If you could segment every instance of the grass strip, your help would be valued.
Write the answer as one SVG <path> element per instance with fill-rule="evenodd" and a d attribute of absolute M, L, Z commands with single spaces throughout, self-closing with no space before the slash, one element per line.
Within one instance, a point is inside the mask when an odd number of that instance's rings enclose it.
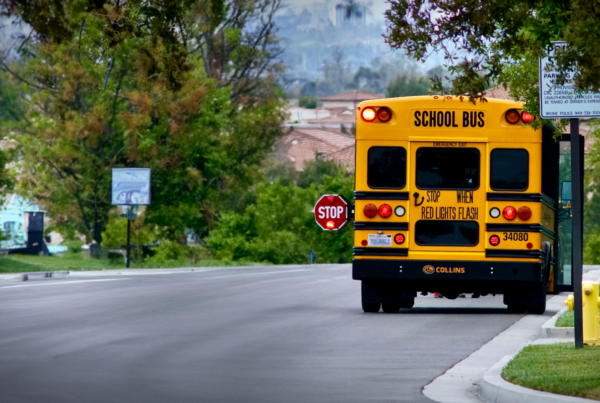
<path fill-rule="evenodd" d="M 66 253 L 62 256 L 11 255 L 0 257 L 0 273 L 15 273 L 49 271 L 73 271 L 125 269 L 125 266 L 123 262 L 106 259 L 100 259 L 92 258 L 88 255 L 81 253 Z M 149 268 L 151 269 L 187 267 L 210 267 L 233 266 L 247 266 L 264 265 L 264 263 L 211 260 L 201 260 L 194 263 L 184 259 L 167 261 L 158 268 L 154 262 L 154 266 L 144 265 L 137 265 L 132 262 L 132 269 L 139 268 Z"/>
<path fill-rule="evenodd" d="M 575 349 L 573 343 L 560 343 L 548 345 L 534 345 L 526 347 L 503 369 L 502 377 L 508 381 L 526 387 L 542 391 L 600 400 L 600 347 L 590 347 L 586 346 L 582 349 Z"/>
<path fill-rule="evenodd" d="M 558 327 L 574 327 L 574 311 L 567 311 L 562 314 L 562 315 L 558 317 L 555 326 Z"/>

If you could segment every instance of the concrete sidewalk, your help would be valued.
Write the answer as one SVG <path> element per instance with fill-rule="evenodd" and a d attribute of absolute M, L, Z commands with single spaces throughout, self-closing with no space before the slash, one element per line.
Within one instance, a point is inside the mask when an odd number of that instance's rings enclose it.
<path fill-rule="evenodd" d="M 595 400 L 584 399 L 536 391 L 515 385 L 504 380 L 501 376 L 502 369 L 521 349 L 530 344 L 542 344 L 572 341 L 573 337 L 566 331 L 549 329 L 560 313 L 564 312 L 564 303 L 567 294 L 563 293 L 555 296 L 547 301 L 547 309 L 545 315 L 527 315 L 493 339 L 481 348 L 434 380 L 423 388 L 423 394 L 434 401 L 444 403 L 484 402 L 497 403 L 512 403 L 525 402 L 529 403 L 560 402 L 594 402 Z M 600 266 L 584 266 L 584 280 L 593 281 L 600 281 Z M 553 338 L 559 334 L 562 338 Z M 545 333 L 547 337 L 541 337 Z"/>

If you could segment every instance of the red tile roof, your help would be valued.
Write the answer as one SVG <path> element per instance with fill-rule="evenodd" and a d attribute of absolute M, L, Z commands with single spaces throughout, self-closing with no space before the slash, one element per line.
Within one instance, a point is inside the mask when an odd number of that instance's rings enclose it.
<path fill-rule="evenodd" d="M 514 100 L 509 96 L 508 89 L 503 87 L 504 86 L 498 86 L 489 89 L 484 92 L 484 96 L 487 98 L 491 98 L 509 100 Z"/>
<path fill-rule="evenodd" d="M 356 148 L 354 144 L 349 146 L 327 156 L 326 159 L 336 161 L 340 166 L 346 167 L 348 172 L 355 172 L 355 152 Z"/>
<path fill-rule="evenodd" d="M 277 153 L 280 158 L 290 160 L 293 162 L 296 170 L 301 171 L 304 169 L 304 162 L 307 160 L 312 160 L 316 159 L 318 154 L 319 158 L 330 159 L 329 157 L 346 148 L 355 146 L 355 138 L 351 136 L 321 129 L 305 128 L 293 128 L 293 130 L 279 141 Z"/>

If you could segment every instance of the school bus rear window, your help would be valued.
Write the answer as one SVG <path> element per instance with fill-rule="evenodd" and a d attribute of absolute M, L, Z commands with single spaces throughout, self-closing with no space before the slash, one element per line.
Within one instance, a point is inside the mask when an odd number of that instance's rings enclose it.
<path fill-rule="evenodd" d="M 416 235 L 415 240 L 418 245 L 425 246 L 476 246 L 479 242 L 479 224 L 475 221 L 467 221 L 421 220 L 416 223 L 415 228 Z"/>
<path fill-rule="evenodd" d="M 529 155 L 526 149 L 494 149 L 491 153 L 490 187 L 494 190 L 523 191 L 528 189 L 529 171 Z"/>
<path fill-rule="evenodd" d="M 423 189 L 450 190 L 454 189 L 461 190 L 470 190 L 479 188 L 480 166 L 480 155 L 479 150 L 472 148 L 444 148 L 422 147 L 417 150 L 416 157 L 416 184 L 418 188 Z"/>
<path fill-rule="evenodd" d="M 370 147 L 368 154 L 367 181 L 370 188 L 388 188 L 401 189 L 405 187 L 406 181 L 406 150 L 402 147 Z"/>

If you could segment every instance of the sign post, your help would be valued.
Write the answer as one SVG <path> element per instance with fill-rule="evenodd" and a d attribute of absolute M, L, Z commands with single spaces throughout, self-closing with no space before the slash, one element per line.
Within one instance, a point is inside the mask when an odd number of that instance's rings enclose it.
<path fill-rule="evenodd" d="M 592 92 L 576 92 L 574 86 L 574 79 L 575 70 L 568 71 L 565 76 L 565 81 L 563 85 L 556 85 L 556 79 L 559 73 L 555 62 L 556 50 L 567 46 L 566 42 L 553 42 L 547 51 L 547 57 L 540 58 L 539 78 L 540 98 L 540 117 L 552 119 L 569 118 L 570 122 L 572 193 L 572 281 L 574 292 L 574 314 L 575 348 L 583 348 L 582 292 L 583 240 L 583 191 L 584 143 L 582 138 L 579 134 L 579 118 L 600 117 L 600 93 Z"/>
<path fill-rule="evenodd" d="M 150 169 L 144 168 L 114 168 L 112 171 L 112 204 L 121 206 L 122 214 L 128 221 L 127 225 L 126 268 L 130 268 L 130 237 L 131 221 L 135 220 L 139 213 L 139 205 L 150 205 L 150 195 L 151 173 Z"/>

